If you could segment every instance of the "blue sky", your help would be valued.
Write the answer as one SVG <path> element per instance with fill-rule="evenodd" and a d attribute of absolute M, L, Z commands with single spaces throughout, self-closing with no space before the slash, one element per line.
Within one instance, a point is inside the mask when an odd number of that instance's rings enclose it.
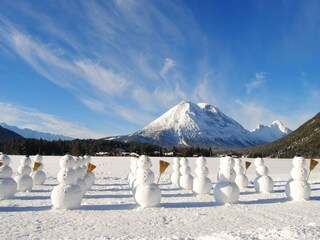
<path fill-rule="evenodd" d="M 256 0 L 234 1 L 196 1 L 143 0 L 93 1 L 35 0 L 23 1 L 0 0 L 0 121 L 13 125 L 80 138 L 94 138 L 135 132 L 181 101 L 206 102 L 216 106 L 250 130 L 260 123 L 269 124 L 277 118 L 293 130 L 320 111 L 320 1 L 281 1 L 277 0 L 265 1 Z"/>

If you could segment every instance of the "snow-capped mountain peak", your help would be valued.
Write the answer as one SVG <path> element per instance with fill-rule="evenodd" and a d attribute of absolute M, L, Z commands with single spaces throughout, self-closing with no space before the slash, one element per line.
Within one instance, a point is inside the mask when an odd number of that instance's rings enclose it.
<path fill-rule="evenodd" d="M 286 135 L 287 128 L 279 121 L 275 121 L 270 126 L 259 125 L 255 130 L 251 132 L 246 129 L 240 124 L 233 119 L 227 116 L 220 110 L 216 107 L 207 103 L 200 103 L 196 104 L 188 101 L 183 101 L 170 109 L 141 130 L 130 135 L 111 137 L 105 138 L 127 142 L 131 141 L 146 142 L 160 145 L 165 147 L 180 146 L 197 146 L 206 147 L 210 146 L 217 147 L 242 147 L 251 146 L 273 141 Z"/>
<path fill-rule="evenodd" d="M 253 136 L 256 138 L 260 139 L 264 142 L 266 143 L 274 141 L 287 135 L 292 132 L 291 130 L 284 125 L 281 121 L 277 120 L 275 121 L 274 121 L 269 125 L 266 126 L 266 125 L 259 124 L 255 129 L 251 131 Z"/>

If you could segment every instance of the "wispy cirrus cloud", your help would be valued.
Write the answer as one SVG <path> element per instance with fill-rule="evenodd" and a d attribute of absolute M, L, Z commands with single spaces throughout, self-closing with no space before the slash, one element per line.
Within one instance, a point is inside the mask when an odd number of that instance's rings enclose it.
<path fill-rule="evenodd" d="M 247 93 L 251 93 L 251 91 L 261 86 L 265 81 L 267 74 L 266 72 L 258 72 L 255 74 L 255 78 L 248 83 L 246 85 L 246 91 Z"/>
<path fill-rule="evenodd" d="M 160 72 L 160 74 L 162 78 L 166 78 L 166 76 L 170 69 L 173 69 L 171 68 L 175 67 L 175 63 L 171 58 L 167 58 L 166 57 L 165 62 Z"/>
<path fill-rule="evenodd" d="M 4 102 L 0 102 L 1 120 L 2 122 L 19 126 L 21 128 L 31 128 L 31 129 L 43 132 L 49 132 L 55 134 L 60 134 L 67 135 L 74 138 L 100 138 L 105 137 L 109 133 L 96 132 L 88 128 L 74 122 L 69 122 L 58 118 L 52 115 L 38 111 L 33 109 L 16 106 L 12 104 Z M 67 129 L 67 134 L 65 133 Z"/>

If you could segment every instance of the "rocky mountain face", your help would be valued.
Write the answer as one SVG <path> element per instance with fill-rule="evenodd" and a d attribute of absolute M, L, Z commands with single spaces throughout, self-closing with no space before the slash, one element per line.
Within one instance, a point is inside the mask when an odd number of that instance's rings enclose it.
<path fill-rule="evenodd" d="M 277 121 L 268 126 L 261 127 L 252 132 L 246 129 L 240 124 L 233 119 L 227 116 L 219 109 L 209 104 L 203 103 L 196 104 L 191 102 L 183 101 L 172 108 L 138 132 L 128 135 L 122 136 L 108 137 L 105 139 L 123 141 L 127 142 L 132 141 L 153 143 L 165 147 L 170 147 L 175 146 L 179 147 L 188 146 L 213 147 L 242 147 L 253 146 L 276 140 L 280 137 L 288 134 L 291 131 Z"/>

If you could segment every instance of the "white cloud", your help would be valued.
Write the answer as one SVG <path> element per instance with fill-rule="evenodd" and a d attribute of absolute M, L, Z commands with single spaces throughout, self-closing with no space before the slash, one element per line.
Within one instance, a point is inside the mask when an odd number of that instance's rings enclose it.
<path fill-rule="evenodd" d="M 1 116 L 0 121 L 6 123 L 10 125 L 14 125 L 20 128 L 30 128 L 34 130 L 56 134 L 60 134 L 68 136 L 75 138 L 99 138 L 104 137 L 110 135 L 110 134 L 100 132 L 96 132 L 89 129 L 78 124 L 68 122 L 46 113 L 40 112 L 36 110 L 17 106 L 4 102 L 0 102 L 0 108 Z"/>
<path fill-rule="evenodd" d="M 251 91 L 261 86 L 265 81 L 265 80 L 267 73 L 263 72 L 259 72 L 255 74 L 255 78 L 250 82 L 247 84 L 246 85 L 246 91 L 247 93 L 251 93 Z"/>
<path fill-rule="evenodd" d="M 161 77 L 165 79 L 167 75 L 170 70 L 170 69 L 174 68 L 176 64 L 175 64 L 174 60 L 171 59 L 171 58 L 167 58 L 166 57 L 165 62 L 160 72 Z"/>

